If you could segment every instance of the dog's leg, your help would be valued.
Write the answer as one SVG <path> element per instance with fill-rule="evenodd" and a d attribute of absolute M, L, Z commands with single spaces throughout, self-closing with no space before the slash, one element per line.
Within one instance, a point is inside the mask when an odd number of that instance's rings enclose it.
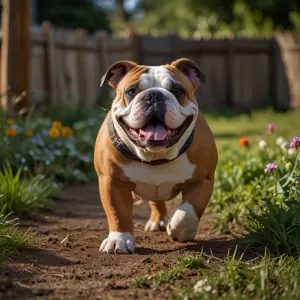
<path fill-rule="evenodd" d="M 167 212 L 166 203 L 163 201 L 156 201 L 158 202 L 153 201 L 149 201 L 149 203 L 151 210 L 151 215 L 145 226 L 145 231 L 164 231 L 166 230 Z"/>
<path fill-rule="evenodd" d="M 213 188 L 213 179 L 206 178 L 200 183 L 194 183 L 188 186 L 182 191 L 183 201 L 181 205 L 177 207 L 170 221 L 167 226 L 167 231 L 169 236 L 174 240 L 181 241 L 181 242 L 190 240 L 194 240 L 198 230 L 199 221 L 205 209 L 212 194 Z"/>
<path fill-rule="evenodd" d="M 120 254 L 123 253 L 133 253 L 135 249 L 134 243 L 132 215 L 133 201 L 130 188 L 123 183 L 109 177 L 99 177 L 99 185 L 101 201 L 108 220 L 109 228 L 109 235 L 102 243 L 99 250 L 99 252 Z"/>

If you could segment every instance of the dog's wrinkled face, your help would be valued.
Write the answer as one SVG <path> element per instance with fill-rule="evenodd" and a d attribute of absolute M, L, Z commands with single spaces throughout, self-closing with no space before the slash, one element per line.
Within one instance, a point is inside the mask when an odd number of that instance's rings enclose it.
<path fill-rule="evenodd" d="M 205 81 L 204 75 L 197 65 L 187 59 L 180 59 L 168 65 L 158 66 L 153 67 L 149 66 L 141 66 L 129 61 L 120 61 L 110 67 L 104 76 L 101 84 L 106 81 L 116 89 L 117 94 L 112 106 L 112 116 L 115 129 L 122 140 L 129 148 L 144 161 L 149 161 L 162 158 L 171 159 L 175 158 L 182 147 L 193 130 L 198 112 L 198 106 L 194 94 L 195 90 L 201 81 Z"/>

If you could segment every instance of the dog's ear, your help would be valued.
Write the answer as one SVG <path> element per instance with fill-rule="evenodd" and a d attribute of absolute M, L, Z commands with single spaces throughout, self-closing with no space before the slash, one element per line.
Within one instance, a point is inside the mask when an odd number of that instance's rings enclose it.
<path fill-rule="evenodd" d="M 130 70 L 136 66 L 138 65 L 132 61 L 128 61 L 124 60 L 125 61 L 119 61 L 110 66 L 103 77 L 102 76 L 100 85 L 101 87 L 106 81 L 110 85 L 115 88 L 121 80 Z"/>
<path fill-rule="evenodd" d="M 172 65 L 179 69 L 184 75 L 188 77 L 191 82 L 197 87 L 200 83 L 200 82 L 205 83 L 206 78 L 204 73 L 203 72 L 192 60 L 186 58 L 182 58 L 172 62 L 171 65 Z"/>

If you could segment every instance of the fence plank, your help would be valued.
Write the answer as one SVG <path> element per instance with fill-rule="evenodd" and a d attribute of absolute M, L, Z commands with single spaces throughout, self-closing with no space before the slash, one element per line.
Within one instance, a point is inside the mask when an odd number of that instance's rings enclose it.
<path fill-rule="evenodd" d="M 42 28 L 45 36 L 46 46 L 45 52 L 46 62 L 46 66 L 44 74 L 46 82 L 47 82 L 46 87 L 48 91 L 48 100 L 50 104 L 50 106 L 54 106 L 58 104 L 57 94 L 56 75 L 56 67 L 55 46 L 54 33 L 50 22 L 46 21 L 42 23 Z"/>
<path fill-rule="evenodd" d="M 80 73 L 80 76 L 77 81 L 77 84 L 79 88 L 79 101 L 80 103 L 84 103 L 85 99 L 87 96 L 87 84 L 88 80 L 87 77 L 88 75 L 86 71 L 87 61 L 86 62 L 87 52 L 84 48 L 88 43 L 88 35 L 86 31 L 81 29 L 77 29 L 75 35 L 76 33 L 76 41 L 79 48 L 77 52 L 77 72 L 78 76 Z"/>

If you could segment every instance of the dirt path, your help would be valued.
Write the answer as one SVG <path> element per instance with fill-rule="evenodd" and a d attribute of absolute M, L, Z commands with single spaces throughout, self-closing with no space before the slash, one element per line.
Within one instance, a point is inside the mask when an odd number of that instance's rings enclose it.
<path fill-rule="evenodd" d="M 208 215 L 203 217 L 200 228 L 200 242 L 182 244 L 170 240 L 166 233 L 145 233 L 143 227 L 149 216 L 149 209 L 147 203 L 135 206 L 134 213 L 136 245 L 136 253 L 132 255 L 103 255 L 98 252 L 100 243 L 107 235 L 107 222 L 99 200 L 97 184 L 74 186 L 65 190 L 60 199 L 56 200 L 54 212 L 41 214 L 36 220 L 22 220 L 22 227 L 25 231 L 28 227 L 36 234 L 37 248 L 23 251 L 9 263 L 8 267 L 0 269 L 0 278 L 4 273 L 5 282 L 0 284 L 0 299 L 114 299 L 167 299 L 171 297 L 172 290 L 167 284 L 160 288 L 138 289 L 132 287 L 132 280 L 137 277 L 145 275 L 148 270 L 162 264 L 167 267 L 178 255 L 189 252 L 198 253 L 203 248 L 205 252 L 220 256 L 227 252 L 228 248 L 233 246 L 233 242 L 226 237 L 218 236 L 213 233 Z M 168 203 L 170 208 L 174 207 L 176 200 Z"/>

